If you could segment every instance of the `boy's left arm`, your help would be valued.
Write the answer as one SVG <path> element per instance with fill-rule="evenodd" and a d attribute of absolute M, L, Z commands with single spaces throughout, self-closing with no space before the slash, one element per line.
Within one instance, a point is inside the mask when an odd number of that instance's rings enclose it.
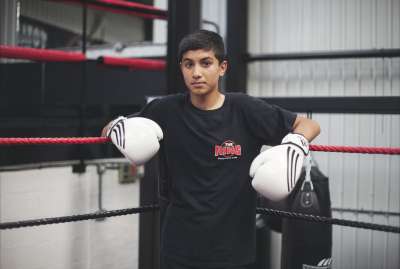
<path fill-rule="evenodd" d="M 299 116 L 298 115 L 293 125 L 293 133 L 301 134 L 303 136 L 310 142 L 316 137 L 319 135 L 320 131 L 320 125 L 315 121 L 314 120 Z"/>
<path fill-rule="evenodd" d="M 249 174 L 253 178 L 252 183 L 253 188 L 259 193 L 265 197 L 273 201 L 277 201 L 288 196 L 295 186 L 300 176 L 301 170 L 305 156 L 309 154 L 309 144 L 320 132 L 320 126 L 316 121 L 302 117 L 297 116 L 292 128 L 292 133 L 287 134 L 282 140 L 282 144 L 263 151 L 254 159 L 251 165 Z"/>

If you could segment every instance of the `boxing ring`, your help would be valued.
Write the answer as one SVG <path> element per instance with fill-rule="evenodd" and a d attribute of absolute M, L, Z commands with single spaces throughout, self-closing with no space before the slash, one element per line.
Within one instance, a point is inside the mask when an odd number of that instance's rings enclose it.
<path fill-rule="evenodd" d="M 111 68 L 121 68 L 133 70 L 164 71 L 167 63 L 163 60 L 132 58 L 128 59 L 119 57 L 105 56 L 94 58 L 88 58 L 85 53 L 17 47 L 0 45 L 0 58 L 28 60 L 46 62 L 83 63 L 94 62 L 100 66 L 107 66 Z M 41 226 L 45 229 L 49 227 L 45 225 L 84 221 L 139 214 L 156 214 L 160 209 L 160 205 L 156 203 L 149 204 L 137 207 L 125 208 L 114 210 L 104 210 L 82 214 L 59 216 L 43 218 L 33 218 L 10 221 L 0 223 L 0 230 L 14 230 L 31 227 Z M 400 226 L 387 225 L 362 221 L 358 221 L 342 218 L 337 218 L 273 209 L 265 207 L 257 207 L 257 213 L 261 215 L 273 216 L 285 219 L 296 220 L 330 226 L 348 227 L 388 233 L 389 236 L 400 234 Z M 22 147 L 26 145 L 77 145 L 108 144 L 110 139 L 102 137 L 1 137 L 0 141 L 0 147 Z M 165 20 L 168 12 L 143 5 L 118 1 L 102 0 L 100 1 L 86 1 L 88 7 L 111 12 L 139 16 L 149 19 L 158 19 Z M 316 145 L 310 145 L 310 151 L 329 154 L 331 152 L 349 154 L 400 155 L 400 147 L 375 147 Z M 82 5 L 81 1 L 65 1 L 78 5 Z M 257 54 L 249 61 L 257 60 Z M 271 60 L 271 56 L 264 58 Z M 23 233 L 32 231 L 28 229 Z M 378 53 L 378 57 L 383 55 Z"/>

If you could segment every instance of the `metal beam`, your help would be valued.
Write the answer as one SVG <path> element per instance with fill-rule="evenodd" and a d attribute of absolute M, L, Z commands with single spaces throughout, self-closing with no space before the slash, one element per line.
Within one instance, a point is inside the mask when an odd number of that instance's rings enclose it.
<path fill-rule="evenodd" d="M 260 98 L 271 104 L 278 105 L 289 110 L 297 112 L 327 113 L 351 113 L 374 114 L 400 114 L 400 97 L 284 97 L 280 98 L 272 97 L 273 98 L 265 97 Z"/>
<path fill-rule="evenodd" d="M 228 69 L 226 77 L 226 91 L 235 92 L 245 92 L 247 84 L 247 66 L 245 60 L 245 56 L 247 52 L 247 28 L 248 0 L 229 0 L 227 4 L 227 38 L 226 42 L 227 46 L 228 64 Z"/>
<path fill-rule="evenodd" d="M 249 54 L 245 57 L 247 62 L 263 61 L 270 61 L 293 60 L 305 60 L 328 59 L 337 59 L 360 58 L 383 58 L 400 57 L 400 49 L 374 49 L 372 50 L 360 50 L 326 51 L 303 52 L 287 53 L 259 54 Z"/>

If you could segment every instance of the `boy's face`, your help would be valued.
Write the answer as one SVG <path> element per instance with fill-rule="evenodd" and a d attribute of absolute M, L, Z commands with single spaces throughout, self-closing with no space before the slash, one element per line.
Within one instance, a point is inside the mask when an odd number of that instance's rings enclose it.
<path fill-rule="evenodd" d="M 224 75 L 227 67 L 227 63 L 228 62 L 224 61 L 220 64 L 213 51 L 214 50 L 208 50 L 201 49 L 197 50 L 190 50 L 184 53 L 180 65 L 181 69 L 184 79 L 185 83 L 191 94 L 204 96 L 214 91 L 219 91 L 218 86 L 219 78 Z"/>

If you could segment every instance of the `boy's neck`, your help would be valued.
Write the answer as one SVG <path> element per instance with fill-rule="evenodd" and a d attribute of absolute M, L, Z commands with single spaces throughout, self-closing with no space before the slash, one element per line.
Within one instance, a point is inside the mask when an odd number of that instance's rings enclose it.
<path fill-rule="evenodd" d="M 220 108 L 223 104 L 225 99 L 225 95 L 223 94 L 218 90 L 216 90 L 204 95 L 198 95 L 191 93 L 190 96 L 191 103 L 197 108 L 203 110 L 214 110 Z"/>

